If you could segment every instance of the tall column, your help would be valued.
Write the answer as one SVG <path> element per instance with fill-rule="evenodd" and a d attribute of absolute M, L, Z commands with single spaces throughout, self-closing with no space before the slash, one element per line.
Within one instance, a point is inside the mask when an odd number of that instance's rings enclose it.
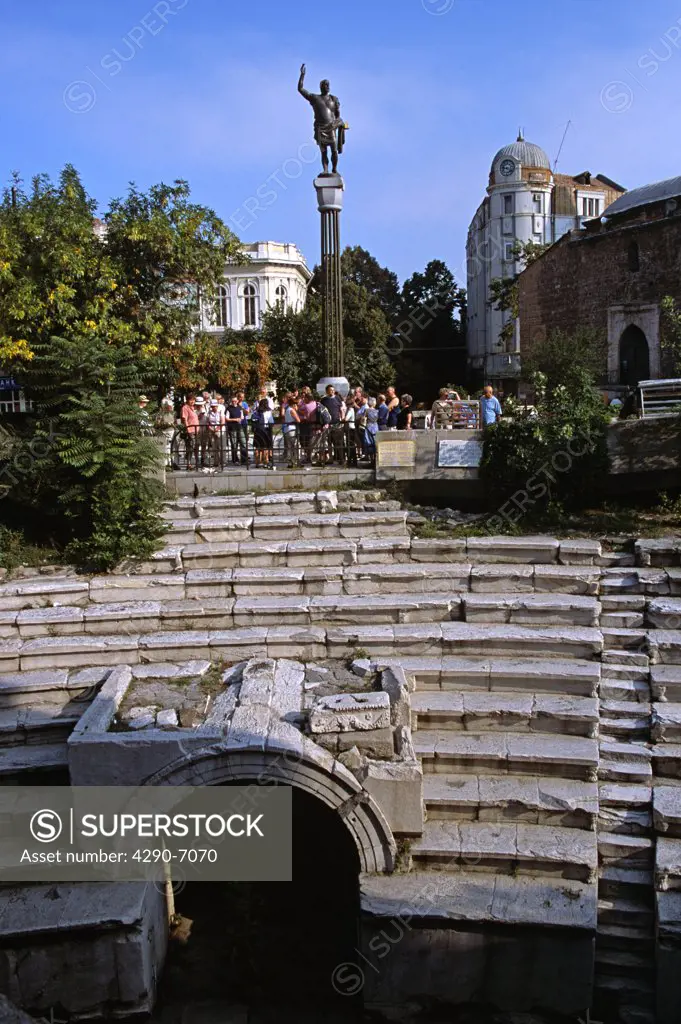
<path fill-rule="evenodd" d="M 340 213 L 342 209 L 344 185 L 342 177 L 337 174 L 321 174 L 314 182 L 321 220 L 322 321 L 322 328 L 326 376 L 318 383 L 318 390 L 322 390 L 326 384 L 333 384 L 343 395 L 347 394 L 348 384 L 344 374 L 344 355 L 340 232 Z"/>

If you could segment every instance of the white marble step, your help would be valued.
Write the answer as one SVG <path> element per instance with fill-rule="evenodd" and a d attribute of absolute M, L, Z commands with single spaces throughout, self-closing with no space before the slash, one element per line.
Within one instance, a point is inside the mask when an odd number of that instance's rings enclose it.
<path fill-rule="evenodd" d="M 424 773 L 423 782 L 423 797 L 428 820 L 477 821 L 511 821 L 594 830 L 598 809 L 598 790 L 596 784 L 562 778 L 526 776 Z"/>
<path fill-rule="evenodd" d="M 90 702 L 72 702 L 64 707 L 49 703 L 6 709 L 0 709 L 0 748 L 24 744 L 37 744 L 65 742 L 84 711 Z"/>
<path fill-rule="evenodd" d="M 669 664 L 657 664 L 650 667 L 650 687 L 652 699 L 656 701 L 666 701 L 674 703 L 681 702 L 681 665 Z"/>
<path fill-rule="evenodd" d="M 654 787 L 652 796 L 654 824 L 656 832 L 667 837 L 681 839 L 681 786 L 658 784 Z"/>
<path fill-rule="evenodd" d="M 559 736 L 551 734 L 503 733 L 486 732 L 476 733 L 428 730 L 418 730 L 413 736 L 414 750 L 423 763 L 424 772 L 447 773 L 501 774 L 549 776 L 595 782 L 598 763 L 598 744 L 596 740 L 575 736 Z"/>
<path fill-rule="evenodd" d="M 639 870 L 650 870 L 653 865 L 655 843 L 648 837 L 630 835 L 612 832 L 598 831 L 598 847 L 599 863 L 603 866 L 609 866 Z"/>
<path fill-rule="evenodd" d="M 681 703 L 660 702 L 653 705 L 652 714 L 651 738 L 655 743 L 674 744 L 681 744 Z"/>
<path fill-rule="evenodd" d="M 596 662 L 576 659 L 478 657 L 446 656 L 404 657 L 394 662 L 401 666 L 417 690 L 470 690 L 482 690 L 561 694 L 589 697 L 596 695 L 602 667 Z"/>
<path fill-rule="evenodd" d="M 565 878 L 537 877 L 530 875 L 483 874 L 467 870 L 465 866 L 454 872 L 415 871 L 408 874 L 360 875 L 360 900 L 363 914 L 385 919 L 404 918 L 409 920 L 423 918 L 451 921 L 504 923 L 510 925 L 547 926 L 596 930 L 596 886 Z"/>
<path fill-rule="evenodd" d="M 67 750 L 67 744 L 63 742 L 54 744 L 29 744 L 15 745 L 2 748 L 0 755 L 0 777 L 13 777 L 21 775 L 66 768 L 68 763 Z"/>
<path fill-rule="evenodd" d="M 497 593 L 480 594 L 470 593 L 463 596 L 463 619 L 467 622 L 508 623 L 520 625 L 558 626 L 565 625 L 594 627 L 598 625 L 601 608 L 596 598 L 581 595 L 555 594 L 509 594 Z"/>
<path fill-rule="evenodd" d="M 652 868 L 646 869 L 622 867 L 611 864 L 602 864 L 599 868 L 599 880 L 598 887 L 599 895 L 608 898 L 616 896 L 626 898 L 649 898 L 652 891 L 654 882 Z"/>
<path fill-rule="evenodd" d="M 451 622 L 443 625 L 443 652 L 467 655 L 533 657 L 531 656 L 590 658 L 600 654 L 604 646 L 600 630 L 584 627 L 556 626 L 480 625 L 463 622 Z"/>
<path fill-rule="evenodd" d="M 654 629 L 649 631 L 648 636 L 649 649 L 653 662 L 681 667 L 681 629 Z"/>
<path fill-rule="evenodd" d="M 652 750 L 652 758 L 655 776 L 659 776 L 669 781 L 674 780 L 681 780 L 681 743 L 663 742 L 665 743 L 657 743 Z"/>
<path fill-rule="evenodd" d="M 654 910 L 652 904 L 652 890 L 648 899 L 638 899 L 618 897 L 598 898 L 598 923 L 652 928 L 654 924 Z"/>
<path fill-rule="evenodd" d="M 586 883 L 595 881 L 597 869 L 597 850 L 595 833 L 571 828 L 510 823 L 461 823 L 446 821 L 433 821 L 425 823 L 423 835 L 412 843 L 409 856 L 416 870 L 497 872 L 507 874 L 557 877 Z"/>
<path fill-rule="evenodd" d="M 99 686 L 106 678 L 111 669 L 102 667 L 69 672 L 68 669 L 51 667 L 33 671 L 13 671 L 0 674 L 0 710 L 21 708 L 29 706 L 50 704 L 60 707 L 76 700 L 89 700 Z"/>
<path fill-rule="evenodd" d="M 602 700 L 611 700 L 617 702 L 631 702 L 645 704 L 650 703 L 650 687 L 646 681 L 614 678 L 608 678 L 605 674 L 608 670 L 615 667 L 603 665 L 599 693 Z"/>
<path fill-rule="evenodd" d="M 681 839 L 675 838 L 670 838 L 659 836 L 656 844 L 654 869 L 655 873 L 655 882 L 656 888 L 663 891 L 671 890 L 676 892 L 681 891 Z"/>
<path fill-rule="evenodd" d="M 449 690 L 429 691 L 415 692 L 411 697 L 412 717 L 412 729 L 446 729 L 472 731 L 514 731 L 554 733 L 594 737 L 597 733 L 599 717 L 597 698 L 507 692 L 501 693 L 483 693 Z"/>

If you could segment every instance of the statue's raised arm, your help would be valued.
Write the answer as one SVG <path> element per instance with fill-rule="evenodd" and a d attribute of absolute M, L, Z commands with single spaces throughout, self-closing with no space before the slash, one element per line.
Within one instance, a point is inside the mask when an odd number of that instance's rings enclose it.
<path fill-rule="evenodd" d="M 309 99 L 311 94 L 304 88 L 304 81 L 306 73 L 306 65 L 303 63 L 300 70 L 300 75 L 298 85 L 298 91 L 304 98 Z"/>

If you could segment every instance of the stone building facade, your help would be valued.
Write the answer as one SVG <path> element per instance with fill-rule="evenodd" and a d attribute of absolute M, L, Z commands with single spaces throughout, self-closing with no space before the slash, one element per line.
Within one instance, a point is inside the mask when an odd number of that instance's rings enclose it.
<path fill-rule="evenodd" d="M 468 289 L 467 326 L 468 363 L 471 372 L 509 390 L 514 388 L 520 373 L 520 338 L 517 329 L 512 341 L 504 347 L 499 335 L 510 314 L 492 308 L 488 300 L 491 280 L 516 275 L 521 268 L 513 253 L 515 242 L 553 243 L 567 232 L 580 228 L 587 220 L 600 217 L 608 206 L 624 193 L 624 189 L 603 175 L 593 176 L 588 172 L 572 176 L 553 172 L 548 155 L 541 147 L 525 141 L 521 133 L 515 142 L 499 150 L 492 161 L 486 197 L 480 205 L 470 225 L 467 240 L 467 285 Z"/>
<path fill-rule="evenodd" d="M 590 221 L 582 230 L 565 236 L 519 276 L 520 347 L 524 352 L 553 329 L 570 333 L 581 327 L 602 331 L 607 338 L 607 362 L 602 375 L 610 388 L 626 387 L 641 380 L 663 376 L 668 372 L 660 346 L 660 306 L 665 295 L 681 301 L 681 177 L 631 190 L 610 206 L 605 217 Z"/>
<path fill-rule="evenodd" d="M 305 305 L 308 284 L 312 275 L 302 254 L 295 244 L 265 241 L 243 244 L 242 249 L 250 256 L 246 264 L 226 266 L 224 280 L 216 296 L 206 297 L 202 303 L 202 330 L 220 333 L 227 328 L 238 330 L 259 327 L 262 314 L 268 306 L 280 305 L 297 312 Z"/>

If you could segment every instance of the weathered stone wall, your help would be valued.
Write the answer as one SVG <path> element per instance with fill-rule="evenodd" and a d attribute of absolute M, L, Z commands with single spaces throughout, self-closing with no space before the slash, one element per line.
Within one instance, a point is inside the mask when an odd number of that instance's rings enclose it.
<path fill-rule="evenodd" d="M 681 216 L 646 220 L 628 220 L 616 226 L 609 225 L 565 237 L 525 271 L 519 278 L 520 346 L 522 353 L 527 354 L 535 342 L 554 329 L 571 333 L 581 326 L 608 333 L 608 307 L 629 304 L 635 320 L 635 306 L 657 306 L 666 294 L 681 301 Z M 639 245 L 639 271 L 630 271 L 628 259 L 629 246 L 634 241 Z"/>

